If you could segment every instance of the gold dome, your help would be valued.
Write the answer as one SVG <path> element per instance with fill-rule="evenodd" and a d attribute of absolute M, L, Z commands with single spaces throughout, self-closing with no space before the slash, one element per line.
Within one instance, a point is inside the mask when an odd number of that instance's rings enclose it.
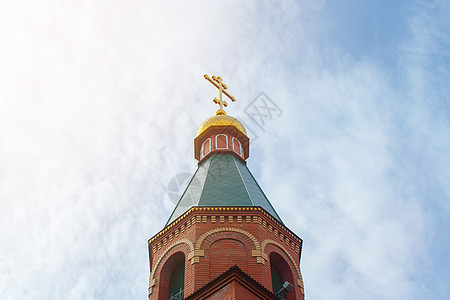
<path fill-rule="evenodd" d="M 238 120 L 228 115 L 222 114 L 218 114 L 207 119 L 201 124 L 197 132 L 197 136 L 198 136 L 211 126 L 226 126 L 230 125 L 235 127 L 244 134 L 247 135 L 245 128 Z"/>

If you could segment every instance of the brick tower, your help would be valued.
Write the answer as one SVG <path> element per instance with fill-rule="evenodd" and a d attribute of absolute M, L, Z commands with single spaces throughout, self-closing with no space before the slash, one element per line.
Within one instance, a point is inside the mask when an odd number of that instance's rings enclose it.
<path fill-rule="evenodd" d="M 198 168 L 176 206 L 164 228 L 148 241 L 150 264 L 149 299 L 304 299 L 303 283 L 300 268 L 300 258 L 302 246 L 302 240 L 285 226 L 247 167 L 246 160 L 249 155 L 249 141 L 244 126 L 236 119 L 226 114 L 222 109 L 228 105 L 222 98 L 222 93 L 235 101 L 226 91 L 227 87 L 219 77 L 205 75 L 206 79 L 215 85 L 219 90 L 219 99 L 215 98 L 214 102 L 220 106 L 215 116 L 207 119 L 201 125 L 194 140 L 194 148 L 195 158 L 199 161 Z"/>

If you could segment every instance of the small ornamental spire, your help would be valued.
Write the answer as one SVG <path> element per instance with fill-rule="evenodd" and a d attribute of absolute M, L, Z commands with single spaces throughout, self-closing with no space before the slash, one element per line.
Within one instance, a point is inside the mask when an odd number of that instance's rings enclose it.
<path fill-rule="evenodd" d="M 225 110 L 224 112 L 223 107 L 227 107 L 228 103 L 224 100 L 222 100 L 222 93 L 229 97 L 232 102 L 235 102 L 236 100 L 234 97 L 229 94 L 226 90 L 228 87 L 222 82 L 222 78 L 219 76 L 212 76 L 212 80 L 206 73 L 203 77 L 207 80 L 212 83 L 215 87 L 219 89 L 218 95 L 219 99 L 215 98 L 213 100 L 214 103 L 219 105 L 219 109 L 216 113 L 216 115 L 226 115 Z"/>

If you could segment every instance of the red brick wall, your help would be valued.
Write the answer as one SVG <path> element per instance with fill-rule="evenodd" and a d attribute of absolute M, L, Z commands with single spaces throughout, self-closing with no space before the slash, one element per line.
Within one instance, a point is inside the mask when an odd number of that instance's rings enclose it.
<path fill-rule="evenodd" d="M 246 288 L 237 282 L 235 282 L 234 287 L 235 292 L 234 293 L 234 298 L 232 299 L 240 299 L 244 300 L 259 299 L 256 295 Z"/>
<path fill-rule="evenodd" d="M 212 280 L 221 274 L 226 271 L 234 265 L 236 265 L 245 272 L 247 272 L 247 252 L 245 247 L 243 243 L 237 240 L 229 239 L 222 239 L 217 241 L 212 244 L 209 250 L 210 256 L 209 260 L 210 278 L 208 279 Z"/>
<path fill-rule="evenodd" d="M 214 294 L 206 298 L 206 299 L 210 300 L 229 299 L 236 299 L 235 297 L 234 282 L 230 282 L 230 283 L 221 288 L 221 289 Z"/>
<path fill-rule="evenodd" d="M 182 251 L 186 257 L 185 282 L 185 296 L 200 288 L 235 264 L 269 290 L 272 290 L 270 266 L 270 253 L 274 252 L 280 255 L 292 271 L 293 277 L 292 281 L 298 299 L 303 299 L 303 289 L 298 285 L 299 273 L 299 250 L 301 246 L 301 240 L 292 233 L 282 224 L 261 209 L 255 208 L 193 208 L 184 215 L 163 230 L 149 241 L 149 249 L 152 268 L 157 282 L 153 289 L 150 299 L 158 299 L 159 273 L 163 264 L 175 251 Z M 261 256 L 258 263 L 257 257 L 252 255 L 252 251 L 256 250 L 255 241 L 267 257 L 263 265 Z M 198 245 L 205 255 L 197 256 L 197 261 L 190 260 L 194 255 L 192 250 Z M 164 256 L 158 266 L 156 265 L 161 256 Z M 170 249 L 177 242 L 182 243 Z M 204 238 L 200 244 L 199 238 Z M 190 245 L 183 241 L 189 241 Z M 264 242 L 264 249 L 261 248 Z M 213 229 L 213 233 L 209 234 Z"/>
<path fill-rule="evenodd" d="M 262 299 L 253 292 L 245 287 L 237 281 L 232 281 L 223 287 L 212 295 L 205 299 L 212 300 L 247 300 Z"/>

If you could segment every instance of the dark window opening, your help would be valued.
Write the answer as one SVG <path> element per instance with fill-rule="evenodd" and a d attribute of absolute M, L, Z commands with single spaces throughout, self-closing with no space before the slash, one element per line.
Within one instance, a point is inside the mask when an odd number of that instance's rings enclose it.
<path fill-rule="evenodd" d="M 274 293 L 278 292 L 282 287 L 283 283 L 283 280 L 281 275 L 277 268 L 271 262 L 271 270 L 272 284 L 272 288 Z"/>
<path fill-rule="evenodd" d="M 177 265 L 172 274 L 170 278 L 169 285 L 169 298 L 170 300 L 174 300 L 183 299 L 184 297 L 184 284 L 185 270 L 184 261 L 183 261 Z"/>
<path fill-rule="evenodd" d="M 173 254 L 169 257 L 162 267 L 160 272 L 158 288 L 159 292 L 158 299 L 161 300 L 173 300 L 184 299 L 184 282 L 185 272 L 185 257 L 184 253 L 180 251 Z"/>
<path fill-rule="evenodd" d="M 287 261 L 279 254 L 275 252 L 269 254 L 271 270 L 272 287 L 274 294 L 279 293 L 283 286 L 286 281 L 293 285 L 295 284 L 293 271 Z M 279 299 L 292 300 L 297 299 L 295 289 L 288 292 L 283 292 L 282 294 L 278 294 Z"/>

